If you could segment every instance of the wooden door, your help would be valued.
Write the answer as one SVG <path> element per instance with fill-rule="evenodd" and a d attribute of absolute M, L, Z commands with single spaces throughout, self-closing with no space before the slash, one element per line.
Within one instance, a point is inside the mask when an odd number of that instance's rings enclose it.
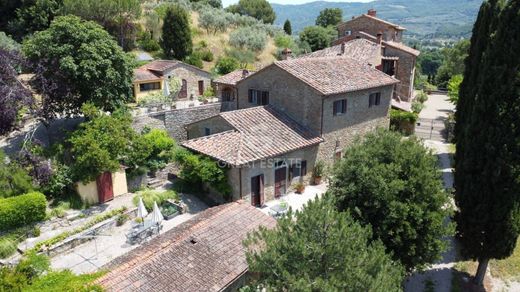
<path fill-rule="evenodd" d="M 111 172 L 104 172 L 104 173 L 97 177 L 96 181 L 98 193 L 98 197 L 99 203 L 104 203 L 113 199 L 114 198 L 113 187 L 112 176 Z"/>
<path fill-rule="evenodd" d="M 204 82 L 203 80 L 199 80 L 198 83 L 198 87 L 199 95 L 203 95 L 204 91 Z"/>
<path fill-rule="evenodd" d="M 286 167 L 282 167 L 275 170 L 275 198 L 277 198 L 286 193 L 286 175 L 287 169 Z"/>
<path fill-rule="evenodd" d="M 263 174 L 251 178 L 251 204 L 254 206 L 262 206 L 264 203 L 264 178 Z"/>
<path fill-rule="evenodd" d="M 188 94 L 187 96 L 187 81 L 184 79 L 182 79 L 182 84 L 179 94 L 179 98 L 187 98 Z"/>

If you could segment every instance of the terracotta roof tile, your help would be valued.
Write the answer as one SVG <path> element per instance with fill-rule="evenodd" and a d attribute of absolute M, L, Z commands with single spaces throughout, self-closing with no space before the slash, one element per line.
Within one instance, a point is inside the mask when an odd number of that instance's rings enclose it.
<path fill-rule="evenodd" d="M 420 53 L 421 52 L 404 44 L 399 42 L 389 41 L 384 41 L 383 44 L 400 50 L 406 52 L 415 56 L 418 56 Z"/>
<path fill-rule="evenodd" d="M 282 61 L 276 61 L 274 64 L 284 70 L 301 80 L 321 93 L 327 95 L 349 92 L 394 84 L 400 81 L 362 62 L 353 59 L 349 57 L 321 57 L 319 58 L 300 58 Z"/>
<path fill-rule="evenodd" d="M 324 140 L 317 134 L 300 125 L 285 114 L 277 110 L 271 106 L 260 106 L 251 108 L 220 113 L 220 116 L 230 124 L 236 130 L 223 132 L 186 141 L 182 143 L 182 146 L 209 156 L 232 165 L 237 166 L 250 162 L 275 156 L 321 143 Z"/>
<path fill-rule="evenodd" d="M 364 17 L 377 21 L 393 27 L 399 30 L 405 30 L 407 29 L 401 26 L 390 22 L 367 14 L 363 14 L 361 15 L 356 17 L 350 20 L 341 23 L 337 26 L 343 26 L 351 21 L 352 21 L 361 17 Z"/>
<path fill-rule="evenodd" d="M 139 81 L 156 80 L 160 80 L 162 79 L 161 76 L 160 76 L 156 74 L 151 71 L 145 70 L 147 69 L 143 69 L 137 68 L 139 69 L 134 69 L 134 81 Z"/>
<path fill-rule="evenodd" d="M 381 53 L 381 48 L 375 43 L 365 39 L 361 39 L 357 39 L 320 50 L 307 54 L 300 56 L 299 58 L 331 57 L 338 56 L 348 56 L 354 59 L 361 61 L 370 61 Z M 341 48 L 344 43 L 344 49 Z"/>
<path fill-rule="evenodd" d="M 240 69 L 219 77 L 214 80 L 215 83 L 218 83 L 232 85 L 236 85 L 237 82 L 255 73 L 255 71 L 251 71 Z"/>
<path fill-rule="evenodd" d="M 163 72 L 174 67 L 180 63 L 182 63 L 180 61 L 172 60 L 155 60 L 151 62 L 143 65 L 142 66 L 138 68 L 140 69 L 151 70 L 159 72 Z"/>
<path fill-rule="evenodd" d="M 247 270 L 247 264 L 242 243 L 248 233 L 262 226 L 273 228 L 276 224 L 275 220 L 243 201 L 238 201 L 211 208 L 200 213 L 192 219 L 168 231 L 102 267 L 109 272 L 96 281 L 108 291 L 219 291 L 227 287 L 235 279 Z"/>

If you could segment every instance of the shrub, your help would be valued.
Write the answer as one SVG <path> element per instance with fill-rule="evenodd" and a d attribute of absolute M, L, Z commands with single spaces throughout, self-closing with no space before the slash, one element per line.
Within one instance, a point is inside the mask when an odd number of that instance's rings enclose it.
<path fill-rule="evenodd" d="M 220 11 L 222 10 L 214 9 L 205 9 L 200 11 L 199 20 L 199 26 L 204 29 L 209 33 L 215 34 L 218 32 L 225 32 L 229 26 L 230 22 L 229 18 L 227 18 L 225 14 Z"/>
<path fill-rule="evenodd" d="M 37 192 L 31 192 L 31 193 L 9 198 L 0 199 L 0 230 L 6 230 L 39 221 L 44 219 L 46 214 L 46 200 L 44 194 Z"/>
<path fill-rule="evenodd" d="M 128 221 L 129 217 L 129 215 L 127 214 L 119 214 L 121 215 L 117 216 L 116 221 L 116 226 L 121 226 L 126 222 Z"/>
<path fill-rule="evenodd" d="M 223 57 L 219 58 L 215 66 L 215 71 L 219 74 L 224 75 L 229 73 L 239 68 L 240 64 L 239 63 L 235 58 L 229 57 Z"/>
<path fill-rule="evenodd" d="M 179 201 L 180 199 L 179 195 L 175 192 L 171 190 L 165 191 L 145 190 L 133 197 L 133 202 L 136 207 L 138 205 L 139 197 L 142 197 L 145 207 L 149 210 L 153 210 L 153 203 L 156 202 L 160 206 L 164 202 L 169 199 L 173 199 L 175 201 Z"/>
<path fill-rule="evenodd" d="M 63 270 L 61 271 L 53 271 L 34 280 L 32 284 L 24 289 L 24 291 L 37 291 L 42 292 L 65 291 L 104 291 L 99 285 L 92 284 L 93 281 L 99 277 L 101 273 L 88 274 L 76 275 L 69 270 Z"/>
<path fill-rule="evenodd" d="M 212 62 L 214 60 L 214 56 L 212 52 L 208 49 L 199 49 L 198 52 L 202 60 L 208 62 Z"/>
<path fill-rule="evenodd" d="M 31 233 L 32 237 L 39 237 L 41 235 L 41 231 L 39 227 L 35 226 L 32 230 Z"/>
<path fill-rule="evenodd" d="M 33 187 L 32 184 L 32 180 L 28 173 L 17 164 L 18 163 L 13 162 L 7 163 L 6 161 L 4 152 L 0 149 L 0 198 L 5 197 L 9 197 L 19 195 L 31 191 Z"/>
<path fill-rule="evenodd" d="M 258 52 L 263 50 L 267 41 L 267 36 L 265 32 L 257 28 L 249 27 L 242 27 L 232 32 L 230 35 L 229 43 L 234 47 L 242 49 L 247 49 Z"/>
<path fill-rule="evenodd" d="M 424 108 L 425 107 L 424 104 L 416 100 L 414 100 L 411 106 L 413 113 L 419 114 Z"/>
<path fill-rule="evenodd" d="M 15 240 L 14 242 L 11 237 L 7 236 L 4 236 L 0 238 L 0 258 L 6 258 L 15 253 L 17 248 L 17 244 Z"/>
<path fill-rule="evenodd" d="M 150 32 L 144 31 L 139 37 L 137 41 L 140 47 L 144 50 L 148 52 L 154 52 L 160 50 L 160 44 L 156 40 L 152 38 Z"/>
<path fill-rule="evenodd" d="M 138 105 L 141 106 L 163 104 L 171 101 L 171 97 L 165 95 L 161 92 L 154 92 L 156 93 L 151 93 L 143 97 L 139 98 Z"/>
<path fill-rule="evenodd" d="M 193 53 L 186 57 L 184 60 L 186 63 L 197 67 L 202 69 L 203 68 L 203 64 L 201 56 L 202 55 L 198 52 L 193 52 Z"/>
<path fill-rule="evenodd" d="M 427 101 L 428 100 L 428 96 L 425 92 L 421 90 L 422 91 L 419 91 L 415 98 L 418 102 L 423 103 Z"/>
<path fill-rule="evenodd" d="M 211 97 L 215 97 L 215 92 L 213 88 L 214 87 L 208 87 L 208 88 L 204 90 L 203 95 L 203 96 L 208 98 Z"/>

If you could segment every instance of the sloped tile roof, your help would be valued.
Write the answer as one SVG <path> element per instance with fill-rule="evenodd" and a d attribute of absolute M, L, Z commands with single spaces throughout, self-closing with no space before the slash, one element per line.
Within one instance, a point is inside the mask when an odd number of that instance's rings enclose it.
<path fill-rule="evenodd" d="M 415 56 L 418 56 L 420 53 L 421 52 L 404 44 L 399 42 L 389 41 L 384 41 L 383 44 L 400 50 L 406 52 Z"/>
<path fill-rule="evenodd" d="M 137 81 L 160 80 L 163 78 L 162 77 L 156 74 L 151 71 L 144 69 L 137 68 L 139 69 L 134 69 L 134 81 Z"/>
<path fill-rule="evenodd" d="M 214 82 L 217 83 L 232 85 L 236 85 L 237 82 L 255 73 L 255 71 L 251 71 L 240 69 L 221 76 L 215 79 Z"/>
<path fill-rule="evenodd" d="M 174 67 L 180 63 L 180 61 L 172 60 L 155 60 L 151 62 L 143 65 L 138 68 L 143 69 L 156 71 L 161 73 Z"/>
<path fill-rule="evenodd" d="M 356 17 L 350 20 L 341 23 L 337 26 L 343 26 L 348 23 L 359 18 L 364 17 L 368 18 L 381 23 L 394 27 L 396 29 L 401 30 L 405 30 L 407 29 L 401 26 L 390 22 L 367 14 L 363 14 L 361 15 Z"/>
<path fill-rule="evenodd" d="M 300 125 L 285 114 L 277 110 L 271 106 L 260 106 L 251 108 L 220 113 L 220 117 L 227 121 L 237 131 L 228 131 L 185 141 L 181 145 L 187 148 L 206 155 L 234 166 L 239 166 L 251 162 L 279 155 L 321 143 L 324 140 L 317 134 Z"/>
<path fill-rule="evenodd" d="M 394 84 L 400 81 L 362 62 L 353 59 L 349 57 L 320 57 L 318 58 L 300 58 L 282 61 L 276 61 L 274 64 L 304 82 L 324 95 L 336 94 L 384 86 Z"/>
<path fill-rule="evenodd" d="M 200 213 L 192 219 L 154 238 L 150 241 L 111 262 L 102 268 L 110 271 L 95 282 L 109 291 L 219 291 L 229 286 L 239 276 L 246 272 L 248 268 L 242 243 L 248 233 L 262 226 L 269 228 L 275 227 L 276 221 L 271 217 L 265 214 L 243 201 L 237 201 L 208 209 Z"/>
<path fill-rule="evenodd" d="M 331 57 L 338 56 L 348 56 L 356 60 L 363 61 L 369 61 L 371 60 L 380 54 L 381 50 L 380 46 L 375 43 L 365 39 L 359 38 L 361 39 L 357 39 L 320 50 L 307 54 L 300 56 L 299 58 Z"/>

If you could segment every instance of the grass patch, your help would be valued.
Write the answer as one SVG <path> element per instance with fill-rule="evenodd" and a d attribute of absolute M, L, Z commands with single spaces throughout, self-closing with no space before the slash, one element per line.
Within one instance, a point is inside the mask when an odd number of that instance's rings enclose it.
<path fill-rule="evenodd" d="M 31 232 L 34 228 L 31 226 L 26 226 L 18 228 L 9 231 L 5 233 L 0 236 L 0 258 L 8 258 L 16 252 L 18 244 L 22 242 L 27 239 Z"/>
<path fill-rule="evenodd" d="M 145 190 L 140 192 L 134 196 L 133 201 L 134 205 L 137 206 L 140 197 L 142 197 L 145 206 L 149 211 L 153 209 L 153 205 L 154 201 L 160 206 L 163 202 L 169 199 L 173 199 L 173 200 L 178 202 L 180 199 L 179 195 L 175 191 L 171 190 L 163 191 Z"/>
<path fill-rule="evenodd" d="M 520 237 L 517 241 L 516 247 L 511 256 L 505 259 L 501 260 L 490 260 L 491 273 L 493 276 L 499 278 L 503 280 L 507 280 L 520 281 Z"/>

